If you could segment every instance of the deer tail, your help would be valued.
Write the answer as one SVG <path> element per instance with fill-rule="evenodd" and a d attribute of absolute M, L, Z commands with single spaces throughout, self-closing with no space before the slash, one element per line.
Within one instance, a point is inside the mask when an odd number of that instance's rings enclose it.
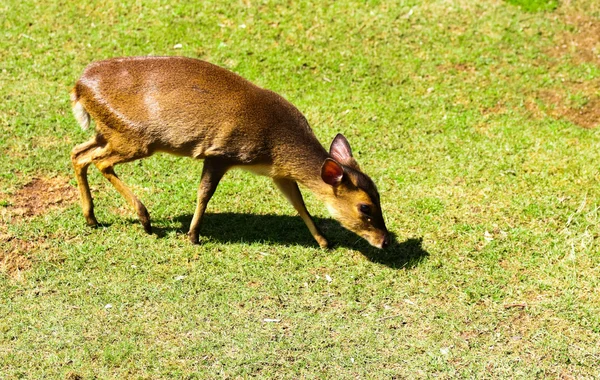
<path fill-rule="evenodd" d="M 84 107 L 80 100 L 75 87 L 70 94 L 70 98 L 71 100 L 73 113 L 82 130 L 87 130 L 90 125 L 90 115 Z"/>

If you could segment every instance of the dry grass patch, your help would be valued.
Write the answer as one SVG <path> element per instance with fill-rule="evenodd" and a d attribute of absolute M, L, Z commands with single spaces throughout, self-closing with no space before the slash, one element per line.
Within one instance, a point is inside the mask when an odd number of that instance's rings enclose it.
<path fill-rule="evenodd" d="M 10 277 L 14 279 L 21 279 L 23 271 L 27 270 L 32 264 L 25 254 L 32 248 L 33 244 L 20 239 L 14 238 L 4 234 L 0 236 L 0 272 L 7 274 Z"/>
<path fill-rule="evenodd" d="M 34 178 L 17 192 L 11 199 L 11 205 L 8 209 L 11 216 L 16 217 L 33 217 L 44 213 L 51 209 L 68 205 L 76 201 L 77 197 L 77 192 L 76 188 L 70 185 L 68 177 L 56 177 L 52 178 Z"/>
<path fill-rule="evenodd" d="M 69 177 L 56 177 L 52 178 L 34 178 L 20 189 L 12 196 L 3 196 L 1 200 L 8 205 L 1 210 L 0 219 L 3 225 L 0 229 L 0 271 L 15 279 L 21 279 L 23 272 L 31 267 L 31 262 L 28 256 L 33 249 L 40 246 L 39 242 L 27 241 L 12 235 L 8 232 L 7 226 L 11 223 L 18 222 L 23 219 L 43 214 L 53 209 L 66 206 L 76 201 L 77 197 L 77 190 L 69 184 Z"/>
<path fill-rule="evenodd" d="M 555 39 L 555 44 L 548 52 L 550 56 L 559 57 L 570 56 L 574 64 L 593 63 L 600 65 L 600 21 L 578 13 L 573 14 L 566 14 L 563 21 L 574 30 L 559 34 Z"/>
<path fill-rule="evenodd" d="M 567 120 L 583 128 L 597 128 L 600 124 L 600 80 L 595 79 L 588 81 L 580 81 L 566 80 L 551 88 L 546 88 L 535 93 L 534 98 L 526 104 L 527 109 L 537 118 L 548 116 L 557 119 Z M 567 4 L 560 15 L 558 20 L 565 23 L 570 29 L 555 36 L 553 45 L 546 52 L 549 56 L 558 59 L 555 63 L 551 65 L 550 70 L 558 69 L 557 65 L 565 60 L 575 65 L 590 64 L 600 65 L 600 21 L 583 14 L 580 10 L 571 9 Z"/>
<path fill-rule="evenodd" d="M 536 100 L 527 104 L 527 107 L 535 116 L 540 117 L 547 115 L 556 119 L 565 119 L 581 127 L 590 129 L 598 127 L 600 123 L 600 81 L 594 81 L 577 83 L 573 82 L 563 82 L 562 88 L 556 88 L 543 90 L 537 93 Z"/>

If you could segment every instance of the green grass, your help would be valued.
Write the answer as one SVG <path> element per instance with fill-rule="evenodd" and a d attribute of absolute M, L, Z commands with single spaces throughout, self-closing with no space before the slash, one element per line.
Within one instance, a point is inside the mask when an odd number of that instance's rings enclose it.
<path fill-rule="evenodd" d="M 522 8 L 523 10 L 531 12 L 548 11 L 552 11 L 557 8 L 559 4 L 559 0 L 505 0 L 510 3 L 518 6 Z"/>
<path fill-rule="evenodd" d="M 430 378 L 588 378 L 600 376 L 599 185 L 600 133 L 543 111 L 557 107 L 538 94 L 578 83 L 599 83 L 599 61 L 581 62 L 550 52 L 566 33 L 586 33 L 571 22 L 579 15 L 599 24 L 600 9 L 594 0 L 571 2 L 532 2 L 519 8 L 502 1 L 476 1 L 196 2 L 40 2 L 8 0 L 0 4 L 0 214 L 0 254 L 16 253 L 29 264 L 18 274 L 0 260 L 0 378 Z M 123 200 L 93 168 L 90 176 L 100 229 L 87 229 L 77 201 L 45 209 L 33 218 L 18 215 L 12 202 L 31 178 L 73 177 L 68 153 L 91 134 L 80 131 L 71 114 L 68 92 L 87 63 L 107 57 L 145 55 L 182 55 L 209 60 L 283 95 L 304 112 L 324 146 L 340 131 L 347 136 L 363 169 L 370 174 L 380 189 L 386 222 L 398 241 L 388 252 L 380 253 L 337 225 L 310 193 L 305 196 L 308 207 L 336 248 L 320 251 L 302 222 L 268 180 L 243 172 L 228 172 L 210 203 L 200 246 L 189 245 L 184 233 L 192 216 L 202 163 L 161 154 L 116 170 L 148 207 L 158 234 L 147 236 Z M 583 109 L 597 93 L 582 93 L 584 86 L 566 89 L 563 101 Z"/>

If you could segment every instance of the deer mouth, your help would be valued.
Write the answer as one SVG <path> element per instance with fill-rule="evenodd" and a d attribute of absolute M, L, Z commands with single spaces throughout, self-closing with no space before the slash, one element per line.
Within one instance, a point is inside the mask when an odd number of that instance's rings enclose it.
<path fill-rule="evenodd" d="M 371 235 L 367 235 L 365 234 L 361 236 L 364 238 L 369 242 L 369 244 L 375 247 L 380 249 L 384 249 L 388 247 L 390 244 L 391 240 L 389 232 L 386 231 L 381 234 Z"/>

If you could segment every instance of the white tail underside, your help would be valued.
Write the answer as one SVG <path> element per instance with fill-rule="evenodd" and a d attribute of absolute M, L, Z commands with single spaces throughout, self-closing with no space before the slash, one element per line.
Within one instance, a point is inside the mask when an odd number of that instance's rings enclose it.
<path fill-rule="evenodd" d="M 83 130 L 87 130 L 89 128 L 90 122 L 90 116 L 83 106 L 79 101 L 75 101 L 75 99 L 71 99 L 74 101 L 73 106 L 73 113 L 77 121 Z"/>

